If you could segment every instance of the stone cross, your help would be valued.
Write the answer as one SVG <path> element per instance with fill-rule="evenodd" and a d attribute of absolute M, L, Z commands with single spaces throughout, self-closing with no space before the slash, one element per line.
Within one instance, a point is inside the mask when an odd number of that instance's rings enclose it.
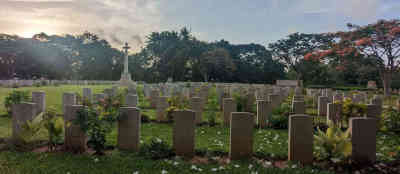
<path fill-rule="evenodd" d="M 125 43 L 125 46 L 123 48 L 125 53 L 124 68 L 123 73 L 121 75 L 121 85 L 126 86 L 128 86 L 131 82 L 131 76 L 128 69 L 128 57 L 129 59 L 128 50 L 131 48 L 128 45 L 128 43 Z"/>
<path fill-rule="evenodd" d="M 122 72 L 127 73 L 128 73 L 128 50 L 132 47 L 129 47 L 128 43 L 125 43 L 125 46 L 123 47 L 125 54 L 124 67 L 124 71 Z"/>

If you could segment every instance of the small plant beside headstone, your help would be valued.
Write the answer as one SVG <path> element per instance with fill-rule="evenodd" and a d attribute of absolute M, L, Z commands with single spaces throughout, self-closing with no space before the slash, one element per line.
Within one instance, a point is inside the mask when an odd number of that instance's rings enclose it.
<path fill-rule="evenodd" d="M 22 102 L 26 102 L 30 100 L 31 97 L 30 96 L 29 91 L 15 91 L 15 90 L 8 94 L 4 101 L 4 105 L 6 109 L 7 113 L 7 114 L 11 116 L 12 106 L 14 104 L 18 104 Z"/>
<path fill-rule="evenodd" d="M 42 121 L 45 129 L 47 130 L 48 134 L 48 147 L 49 151 L 53 151 L 57 149 L 56 148 L 57 144 L 63 143 L 61 142 L 63 141 L 62 137 L 64 130 L 64 121 L 62 117 L 58 116 L 57 117 L 56 110 L 54 107 L 50 107 L 44 112 Z"/>
<path fill-rule="evenodd" d="M 350 135 L 350 130 L 342 131 L 338 125 L 330 124 L 328 129 L 324 132 L 318 129 L 318 133 L 314 135 L 315 149 L 315 155 L 318 160 L 328 160 L 334 163 L 339 163 L 346 162 L 350 156 L 352 151 L 352 147 Z"/>

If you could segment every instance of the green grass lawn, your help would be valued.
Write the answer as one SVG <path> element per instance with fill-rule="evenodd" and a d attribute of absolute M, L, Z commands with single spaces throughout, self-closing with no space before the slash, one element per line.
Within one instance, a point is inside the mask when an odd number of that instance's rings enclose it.
<path fill-rule="evenodd" d="M 300 168 L 290 166 L 285 169 L 263 167 L 254 160 L 240 161 L 234 161 L 227 165 L 222 165 L 215 162 L 209 162 L 209 164 L 196 164 L 195 168 L 201 168 L 202 172 L 197 171 L 193 169 L 192 163 L 178 159 L 160 160 L 152 160 L 147 157 L 132 153 L 121 152 L 114 150 L 109 154 L 105 156 L 76 155 L 64 153 L 44 153 L 24 152 L 6 151 L 0 152 L 0 173 L 9 173 L 13 174 L 26 173 L 58 173 L 62 174 L 89 173 L 133 173 L 136 171 L 141 171 L 138 173 L 161 173 L 162 169 L 170 173 L 249 173 L 256 171 L 259 173 L 330 173 L 308 168 Z M 272 161 L 284 161 L 287 159 L 288 147 L 288 130 L 264 129 L 254 129 L 254 152 L 257 157 Z M 211 156 L 218 156 L 214 152 L 224 156 L 228 154 L 230 145 L 229 138 L 229 129 L 219 125 L 214 127 L 204 126 L 200 126 L 196 128 L 195 149 L 197 153 L 211 153 Z M 91 87 L 93 93 L 99 93 L 106 88 L 112 87 L 110 86 L 61 86 L 57 87 L 39 87 L 20 88 L 16 90 L 27 90 L 32 91 L 41 90 L 46 92 L 46 101 L 47 106 L 56 106 L 60 113 L 63 92 L 76 92 L 81 93 L 83 87 Z M 141 146 L 150 144 L 152 139 L 157 138 L 166 142 L 171 148 L 172 144 L 172 124 L 154 123 L 144 123 L 141 128 Z M 377 138 L 377 156 L 379 161 L 389 161 L 394 160 L 393 153 L 400 151 L 400 137 L 392 133 L 383 133 L 379 132 Z M 0 119 L 0 138 L 5 138 L 11 136 L 11 118 L 3 116 Z M 156 114 L 154 109 L 149 109 L 149 102 L 139 93 L 140 108 L 145 108 L 141 110 L 142 114 L 154 119 Z M 115 146 L 117 142 L 117 124 L 107 138 L 107 145 Z M 12 89 L 0 88 L 0 102 L 3 103 L 4 98 Z M 40 135 L 40 139 L 45 139 L 48 133 L 44 132 Z M 0 112 L 4 112 L 4 107 L 0 106 Z M 314 113 L 316 111 L 311 109 L 306 112 Z M 217 118 L 217 122 L 221 123 L 221 118 Z"/>
<path fill-rule="evenodd" d="M 4 100 L 8 93 L 9 93 L 14 90 L 18 90 L 31 91 L 29 92 L 36 91 L 44 91 L 46 94 L 46 105 L 47 107 L 51 106 L 56 107 L 59 112 L 61 112 L 62 104 L 62 96 L 64 92 L 72 92 L 82 94 L 83 88 L 91 88 L 93 94 L 100 93 L 105 89 L 107 88 L 111 88 L 113 86 L 109 85 L 97 85 L 85 86 L 67 85 L 63 85 L 61 86 L 51 86 L 35 87 L 31 87 L 15 88 L 17 89 L 12 88 L 8 88 L 0 87 L 0 114 L 5 114 L 4 101 Z"/>
<path fill-rule="evenodd" d="M 84 174 L 135 174 L 135 172 L 142 174 L 161 174 L 163 170 L 169 174 L 176 173 L 176 174 L 187 173 L 228 173 L 246 174 L 257 173 L 290 174 L 294 173 L 303 174 L 313 173 L 328 174 L 331 172 L 308 168 L 300 168 L 296 165 L 291 165 L 285 169 L 275 168 L 267 168 L 254 161 L 235 161 L 225 165 L 218 164 L 217 162 L 210 162 L 207 164 L 193 164 L 180 159 L 158 160 L 152 160 L 138 155 L 134 153 L 122 153 L 118 151 L 114 151 L 106 156 L 97 157 L 84 155 L 37 153 L 0 152 L 0 173 L 9 174 Z"/>

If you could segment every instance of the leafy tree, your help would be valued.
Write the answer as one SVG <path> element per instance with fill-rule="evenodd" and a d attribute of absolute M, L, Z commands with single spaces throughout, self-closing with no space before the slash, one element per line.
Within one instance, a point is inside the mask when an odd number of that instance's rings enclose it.
<path fill-rule="evenodd" d="M 352 24 L 348 24 L 350 31 L 344 32 L 338 32 L 334 34 L 337 38 L 337 43 L 331 44 L 332 48 L 307 54 L 311 57 L 314 57 L 318 59 L 328 57 L 337 57 L 346 58 L 350 55 L 355 55 L 362 54 L 366 58 L 373 60 L 373 64 L 378 70 L 383 84 L 385 97 L 386 96 L 390 95 L 390 88 L 392 81 L 392 74 L 398 71 L 399 65 L 398 59 L 400 58 L 400 20 L 396 19 L 394 20 L 381 20 L 375 23 L 364 26 L 360 26 Z M 341 61 L 345 63 L 345 60 Z"/>
<path fill-rule="evenodd" d="M 233 72 L 235 69 L 235 67 L 228 51 L 222 48 L 215 48 L 215 49 L 205 52 L 202 55 L 201 63 L 201 67 L 200 69 L 205 81 L 207 82 L 211 79 L 216 80 L 221 80 L 219 78 L 224 76 L 225 74 L 229 74 Z"/>
<path fill-rule="evenodd" d="M 315 50 L 320 49 L 330 44 L 327 44 L 333 41 L 331 35 L 325 34 L 314 34 L 292 33 L 287 38 L 279 40 L 275 43 L 269 44 L 269 48 L 274 58 L 279 59 L 285 66 L 289 70 L 293 70 L 296 74 L 296 79 L 302 79 L 303 75 L 300 70 L 299 63 L 304 57 L 308 52 Z"/>

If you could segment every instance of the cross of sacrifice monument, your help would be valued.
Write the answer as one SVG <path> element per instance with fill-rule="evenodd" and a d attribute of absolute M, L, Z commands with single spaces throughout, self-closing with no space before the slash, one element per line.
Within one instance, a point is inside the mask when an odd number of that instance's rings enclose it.
<path fill-rule="evenodd" d="M 128 44 L 129 43 L 125 43 L 125 46 L 123 48 L 125 55 L 124 65 L 124 69 L 121 75 L 120 84 L 122 86 L 128 86 L 131 82 L 132 84 L 131 75 L 128 70 L 128 51 L 130 48 Z"/>

